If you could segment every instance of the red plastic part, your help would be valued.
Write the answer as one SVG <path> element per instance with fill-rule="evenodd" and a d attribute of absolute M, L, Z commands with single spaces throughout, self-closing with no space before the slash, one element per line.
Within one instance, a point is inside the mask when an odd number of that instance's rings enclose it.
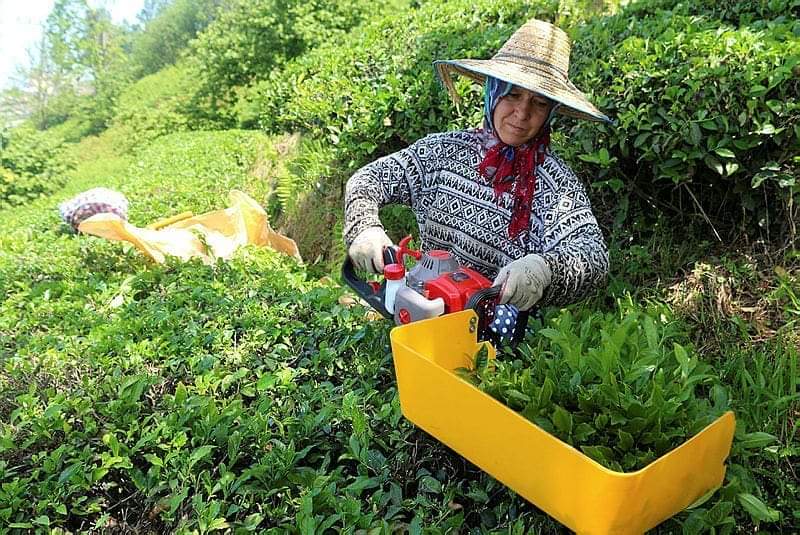
<path fill-rule="evenodd" d="M 404 266 L 404 256 L 408 255 L 412 257 L 417 260 L 419 260 L 422 258 L 422 254 L 420 251 L 411 249 L 408 246 L 413 236 L 409 235 L 400 240 L 397 247 L 397 263 Z"/>
<path fill-rule="evenodd" d="M 404 308 L 401 308 L 398 312 L 398 318 L 401 324 L 406 324 L 410 323 L 411 319 L 411 318 L 410 314 L 408 310 Z"/>
<path fill-rule="evenodd" d="M 427 253 L 431 258 L 439 259 L 443 259 L 445 260 L 451 258 L 451 253 L 447 251 L 443 250 L 432 250 Z"/>
<path fill-rule="evenodd" d="M 403 278 L 405 274 L 405 270 L 403 265 L 399 263 L 394 264 L 389 264 L 384 267 L 384 275 L 385 279 L 390 280 L 399 280 Z"/>
<path fill-rule="evenodd" d="M 445 314 L 463 310 L 469 298 L 477 291 L 491 287 L 492 283 L 484 276 L 471 268 L 462 267 L 455 271 L 444 274 L 435 279 L 428 281 L 425 285 L 426 297 L 431 300 L 441 296 L 445 303 Z"/>

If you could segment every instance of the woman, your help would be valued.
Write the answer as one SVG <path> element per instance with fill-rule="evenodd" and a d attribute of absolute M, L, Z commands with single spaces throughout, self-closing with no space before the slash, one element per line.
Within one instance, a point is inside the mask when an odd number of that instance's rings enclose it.
<path fill-rule="evenodd" d="M 459 261 L 503 285 L 500 301 L 526 311 L 535 304 L 566 304 L 577 300 L 604 282 L 608 269 L 607 249 L 582 184 L 566 164 L 549 149 L 550 124 L 555 112 L 591 120 L 607 120 L 568 79 L 570 43 L 565 33 L 547 22 L 531 20 L 518 30 L 491 60 L 438 61 L 434 66 L 453 99 L 459 102 L 450 77 L 450 70 L 484 83 L 484 121 L 481 129 L 428 135 L 405 149 L 366 165 L 350 178 L 346 187 L 344 236 L 349 255 L 356 266 L 369 271 L 382 272 L 382 249 L 392 243 L 385 233 L 378 216 L 379 207 L 399 202 L 411 207 L 417 219 L 422 250 L 443 249 L 450 251 Z"/>

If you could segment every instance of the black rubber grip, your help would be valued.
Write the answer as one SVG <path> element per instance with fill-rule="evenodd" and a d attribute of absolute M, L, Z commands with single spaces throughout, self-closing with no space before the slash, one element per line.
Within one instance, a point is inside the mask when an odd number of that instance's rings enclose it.
<path fill-rule="evenodd" d="M 345 260 L 342 266 L 341 272 L 343 280 L 363 299 L 373 308 L 386 318 L 393 320 L 395 316 L 387 310 L 384 305 L 385 291 L 385 281 L 381 282 L 380 289 L 376 292 L 374 288 L 356 275 L 355 267 L 349 256 L 346 256 Z M 384 265 L 392 264 L 397 262 L 397 254 L 394 247 L 386 247 L 383 251 L 383 255 Z"/>

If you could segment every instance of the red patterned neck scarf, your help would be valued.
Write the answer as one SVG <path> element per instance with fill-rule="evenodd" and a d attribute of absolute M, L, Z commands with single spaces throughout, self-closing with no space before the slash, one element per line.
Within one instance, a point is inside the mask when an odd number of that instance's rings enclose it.
<path fill-rule="evenodd" d="M 492 133 L 485 130 L 481 133 L 487 138 L 484 145 L 488 150 L 478 169 L 482 176 L 492 181 L 496 199 L 499 203 L 502 193 L 512 193 L 514 198 L 511 219 L 507 230 L 509 238 L 514 239 L 523 231 L 528 231 L 536 182 L 536 167 L 543 162 L 550 143 L 549 126 L 545 124 L 537 137 L 530 142 L 516 147 L 504 143 Z"/>

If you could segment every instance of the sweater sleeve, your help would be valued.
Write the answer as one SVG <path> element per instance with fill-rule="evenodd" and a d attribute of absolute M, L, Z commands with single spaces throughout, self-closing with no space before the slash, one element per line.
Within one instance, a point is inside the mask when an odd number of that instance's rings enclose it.
<path fill-rule="evenodd" d="M 542 304 L 551 305 L 564 305 L 580 300 L 593 290 L 604 284 L 609 270 L 608 250 L 593 212 L 585 189 L 575 175 L 563 162 L 558 162 L 563 166 L 558 189 L 544 216 L 543 256 L 551 269 L 552 280 L 543 297 Z"/>
<path fill-rule="evenodd" d="M 374 226 L 384 228 L 379 218 L 379 210 L 382 206 L 390 204 L 401 204 L 410 206 L 418 213 L 419 207 L 414 205 L 420 189 L 424 186 L 424 182 L 432 180 L 430 170 L 426 170 L 417 153 L 417 143 L 404 149 L 374 161 L 361 168 L 347 181 L 344 202 L 344 223 L 343 236 L 347 248 L 351 245 L 356 236 L 366 228 Z"/>

